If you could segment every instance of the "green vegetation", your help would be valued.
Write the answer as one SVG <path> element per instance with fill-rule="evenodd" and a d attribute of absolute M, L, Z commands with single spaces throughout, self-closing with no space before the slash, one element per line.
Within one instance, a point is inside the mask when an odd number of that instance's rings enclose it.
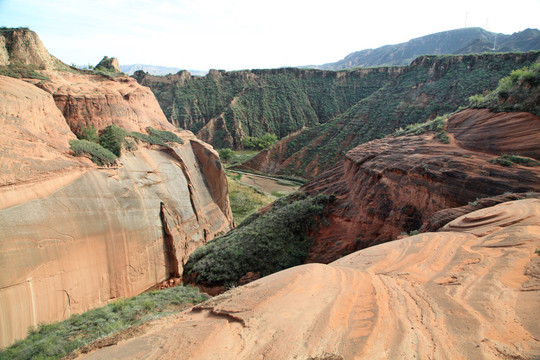
<path fill-rule="evenodd" d="M 261 137 L 252 137 L 248 136 L 242 139 L 242 144 L 244 148 L 249 149 L 261 150 L 269 148 L 272 145 L 277 142 L 277 136 L 274 134 L 266 133 Z"/>
<path fill-rule="evenodd" d="M 151 291 L 132 298 L 118 300 L 103 307 L 88 311 L 79 315 L 73 315 L 65 321 L 46 325 L 41 325 L 36 329 L 30 331 L 27 338 L 17 342 L 8 348 L 0 352 L 0 360 L 16 359 L 21 360 L 29 359 L 38 360 L 47 360 L 60 359 L 78 349 L 99 339 L 105 338 L 134 326 L 145 323 L 151 320 L 177 313 L 194 304 L 199 303 L 207 299 L 206 295 L 201 294 L 197 288 L 186 286 L 180 286 L 161 290 Z"/>
<path fill-rule="evenodd" d="M 400 128 L 394 132 L 393 136 L 414 135 L 418 135 L 429 131 L 433 132 L 435 137 L 442 143 L 449 143 L 450 139 L 446 131 L 446 120 L 449 116 L 448 114 L 443 116 L 439 116 L 432 120 L 426 122 L 413 124 L 408 125 L 405 129 Z"/>
<path fill-rule="evenodd" d="M 514 70 L 510 74 L 499 81 L 497 88 L 493 91 L 485 95 L 478 94 L 474 95 L 469 98 L 469 106 L 473 108 L 489 108 L 490 110 L 499 112 L 504 111 L 525 111 L 540 116 L 540 95 L 538 95 L 538 87 L 540 84 L 540 63 L 537 62 L 529 66 Z"/>
<path fill-rule="evenodd" d="M 44 67 L 39 68 L 35 65 L 31 64 L 24 64 L 16 62 L 13 62 L 7 65 L 0 66 L 0 75 L 16 78 L 27 78 L 45 80 L 50 80 L 47 76 L 42 75 L 36 70 L 44 70 Z"/>
<path fill-rule="evenodd" d="M 234 219 L 236 223 L 241 223 L 246 218 L 260 208 L 267 205 L 276 199 L 276 196 L 271 196 L 253 187 L 240 183 L 241 174 L 237 174 L 237 176 L 227 176 L 229 195 L 230 204 Z"/>
<path fill-rule="evenodd" d="M 495 88 L 502 77 L 506 76 L 512 71 L 535 62 L 540 57 L 540 51 L 523 54 L 493 54 L 454 56 L 425 56 L 418 59 L 395 78 L 390 80 L 369 96 L 359 101 L 345 113 L 336 117 L 328 123 L 306 129 L 296 135 L 287 145 L 287 156 L 297 156 L 301 162 L 300 166 L 296 166 L 285 169 L 284 173 L 306 177 L 312 174 L 305 168 L 312 169 L 316 163 L 319 171 L 330 168 L 349 150 L 363 143 L 380 138 L 390 134 L 397 129 L 453 112 L 468 104 L 470 96 Z M 444 142 L 448 140 L 441 131 L 440 140 Z"/>
<path fill-rule="evenodd" d="M 99 136 L 97 130 L 94 125 L 90 125 L 89 127 L 81 127 L 76 135 L 77 135 L 78 139 L 91 141 L 92 142 L 99 143 Z"/>
<path fill-rule="evenodd" d="M 117 157 L 121 156 L 121 151 L 124 141 L 125 137 L 129 134 L 127 131 L 115 125 L 108 125 L 103 131 L 99 139 L 100 145 L 107 149 L 117 156 Z"/>
<path fill-rule="evenodd" d="M 234 155 L 234 151 L 232 149 L 224 148 L 226 149 L 222 149 L 218 150 L 218 152 L 220 159 L 223 163 L 227 163 L 228 162 L 232 159 Z"/>
<path fill-rule="evenodd" d="M 540 166 L 540 162 L 530 158 L 522 157 L 516 155 L 506 154 L 502 154 L 501 156 L 494 159 L 490 160 L 491 163 L 497 164 L 502 166 L 511 167 L 515 164 L 517 164 L 529 167 L 533 167 Z"/>
<path fill-rule="evenodd" d="M 234 284 L 245 274 L 250 271 L 258 272 L 263 276 L 303 263 L 306 259 L 311 242 L 308 234 L 319 226 L 320 220 L 325 214 L 325 206 L 334 200 L 334 196 L 320 194 L 314 197 L 308 197 L 302 193 L 296 193 L 275 201 L 271 209 L 264 214 L 255 213 L 243 221 L 237 228 L 197 249 L 189 258 L 184 268 L 185 273 L 194 278 L 195 281 L 208 284 Z"/>
<path fill-rule="evenodd" d="M 130 151 L 136 149 L 136 145 L 131 139 L 137 139 L 152 145 L 168 146 L 167 142 L 175 142 L 180 144 L 184 141 L 172 132 L 159 130 L 149 127 L 145 128 L 150 135 L 144 134 L 137 132 L 129 132 L 115 125 L 108 125 L 102 132 L 101 136 L 98 136 L 96 129 L 92 124 L 88 127 L 81 127 L 77 135 L 79 139 L 70 141 L 70 148 L 74 153 L 75 156 L 90 155 L 93 162 L 101 166 L 116 164 L 116 159 L 121 156 L 122 148 Z"/>
<path fill-rule="evenodd" d="M 90 156 L 93 162 L 100 166 L 108 166 L 116 164 L 117 156 L 109 150 L 98 144 L 87 140 L 74 140 L 69 141 L 70 148 L 73 152 L 75 156 L 82 156 L 86 155 Z"/>

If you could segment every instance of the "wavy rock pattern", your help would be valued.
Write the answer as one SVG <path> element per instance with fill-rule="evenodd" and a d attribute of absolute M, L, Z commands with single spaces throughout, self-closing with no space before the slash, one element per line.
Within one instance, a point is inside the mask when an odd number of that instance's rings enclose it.
<path fill-rule="evenodd" d="M 361 250 L 328 265 L 308 264 L 282 271 L 221 295 L 152 328 L 144 335 L 87 355 L 84 359 L 396 359 L 474 359 L 509 358 L 532 359 L 540 356 L 540 332 L 538 264 L 540 258 L 534 251 L 540 247 L 540 199 L 530 199 L 511 202 L 480 210 L 457 219 L 446 226 L 442 232 L 423 234 Z"/>

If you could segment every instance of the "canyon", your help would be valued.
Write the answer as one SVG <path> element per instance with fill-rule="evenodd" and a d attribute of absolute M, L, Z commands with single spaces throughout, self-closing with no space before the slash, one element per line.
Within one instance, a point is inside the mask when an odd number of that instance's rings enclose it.
<path fill-rule="evenodd" d="M 3 274 L 0 280 L 0 347 L 4 347 L 25 336 L 29 327 L 34 327 L 41 323 L 62 320 L 70 316 L 105 304 L 111 300 L 135 295 L 169 278 L 181 277 L 184 264 L 192 250 L 235 226 L 228 201 L 226 177 L 217 153 L 208 145 L 198 140 L 188 131 L 177 131 L 166 119 L 151 91 L 125 76 L 113 77 L 65 70 L 61 71 L 47 66 L 39 73 L 48 79 L 16 79 L 0 75 L 0 129 L 3 135 L 0 140 L 2 176 L 0 180 L 0 264 Z M 94 126 L 99 132 L 109 125 L 116 125 L 127 130 L 146 133 L 146 127 L 175 132 L 183 141 L 183 145 L 158 146 L 138 142 L 136 150 L 124 151 L 116 166 L 100 167 L 85 157 L 73 157 L 68 144 L 82 127 Z M 21 36 L 35 45 L 25 54 L 21 49 L 15 59 L 25 58 L 33 65 L 53 64 L 58 62 L 47 53 L 36 34 L 27 30 L 15 30 L 5 42 L 12 44 Z M 40 59 L 41 63 L 32 64 L 33 59 Z"/>

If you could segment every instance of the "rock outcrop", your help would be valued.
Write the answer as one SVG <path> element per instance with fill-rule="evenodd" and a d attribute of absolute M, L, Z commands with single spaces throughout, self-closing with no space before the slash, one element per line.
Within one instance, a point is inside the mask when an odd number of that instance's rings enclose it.
<path fill-rule="evenodd" d="M 188 131 L 177 132 L 185 144 L 171 147 L 149 146 L 140 143 L 136 151 L 126 152 L 120 157 L 118 167 L 100 168 L 84 157 L 76 158 L 71 155 L 68 141 L 76 137 L 72 131 L 81 126 L 94 126 L 99 130 L 113 123 L 128 130 L 144 132 L 147 126 L 163 130 L 176 130 L 166 120 L 150 90 L 127 78 L 110 79 L 100 76 L 50 72 L 50 81 L 35 82 L 40 88 L 24 81 L 0 76 L 0 131 L 1 176 L 0 181 L 0 260 L 0 348 L 26 335 L 29 327 L 45 322 L 58 321 L 120 297 L 133 296 L 172 276 L 181 276 L 184 264 L 192 251 L 234 225 L 227 195 L 227 181 L 217 153 L 207 145 L 200 142 Z"/>
<path fill-rule="evenodd" d="M 455 220 L 438 233 L 427 233 L 394 241 L 359 251 L 328 265 L 308 264 L 285 270 L 227 292 L 177 316 L 150 326 L 145 334 L 81 357 L 86 360 L 119 359 L 353 359 L 485 359 L 499 358 L 534 359 L 540 355 L 538 301 L 540 256 L 534 252 L 540 247 L 540 202 L 537 198 L 511 202 L 480 210 Z"/>
<path fill-rule="evenodd" d="M 106 55 L 94 68 L 101 69 L 99 68 L 104 69 L 108 71 L 117 72 L 122 72 L 117 58 L 114 57 L 110 58 Z"/>
<path fill-rule="evenodd" d="M 483 110 L 468 110 L 448 118 L 448 134 L 453 139 L 450 144 L 443 144 L 428 134 L 413 136 L 389 137 L 364 144 L 348 152 L 344 161 L 305 185 L 303 189 L 311 194 L 323 193 L 336 194 L 337 200 L 331 206 L 328 226 L 320 229 L 314 236 L 315 240 L 308 261 L 327 263 L 354 251 L 394 239 L 402 233 L 418 230 L 433 213 L 442 209 L 462 206 L 481 198 L 517 192 L 540 191 L 540 168 L 517 165 L 506 167 L 490 162 L 498 157 L 501 151 L 536 156 L 539 148 L 540 118 L 527 113 L 502 113 L 496 114 Z"/>
<path fill-rule="evenodd" d="M 4 66 L 12 64 L 34 65 L 38 68 L 51 70 L 62 63 L 59 60 L 51 56 L 36 33 L 25 28 L 19 28 L 11 29 L 0 29 L 0 66 Z"/>

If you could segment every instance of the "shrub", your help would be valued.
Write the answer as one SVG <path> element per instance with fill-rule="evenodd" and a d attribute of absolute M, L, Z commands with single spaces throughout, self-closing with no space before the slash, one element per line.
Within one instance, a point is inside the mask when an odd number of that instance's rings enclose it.
<path fill-rule="evenodd" d="M 75 156 L 87 155 L 90 156 L 92 161 L 97 164 L 101 166 L 105 166 L 112 165 L 116 164 L 117 156 L 113 153 L 107 149 L 96 143 L 86 140 L 74 140 L 69 141 L 70 148 L 73 152 Z"/>
<path fill-rule="evenodd" d="M 522 157 L 516 155 L 506 154 L 502 154 L 501 156 L 494 159 L 490 160 L 491 163 L 497 164 L 502 166 L 511 167 L 515 164 L 524 165 L 522 166 L 533 167 L 540 166 L 540 162 L 530 158 Z"/>
<path fill-rule="evenodd" d="M 115 125 L 109 125 L 104 129 L 102 134 L 99 140 L 100 145 L 109 150 L 118 157 L 121 156 L 121 151 L 124 140 L 124 138 L 128 135 L 127 131 Z"/>
<path fill-rule="evenodd" d="M 94 125 L 90 125 L 89 127 L 82 126 L 79 130 L 78 134 L 76 134 L 78 138 L 82 140 L 86 140 L 97 143 L 99 142 L 99 137 L 97 131 L 97 130 Z"/>
<path fill-rule="evenodd" d="M 266 133 L 261 137 L 246 137 L 242 139 L 242 144 L 244 148 L 251 149 L 261 150 L 269 148 L 272 145 L 277 141 L 277 136 L 274 134 Z"/>
<path fill-rule="evenodd" d="M 151 127 L 147 127 L 146 130 L 150 135 L 150 137 L 154 137 L 160 139 L 164 142 L 174 142 L 176 143 L 183 144 L 183 140 L 176 135 L 176 134 L 170 131 L 168 131 L 158 130 Z"/>
<path fill-rule="evenodd" d="M 307 235 L 322 223 L 316 219 L 324 216 L 326 205 L 336 198 L 332 195 L 321 194 L 313 197 L 309 197 L 301 192 L 276 200 L 271 209 L 263 215 L 255 213 L 243 221 L 240 225 L 223 236 L 209 242 L 192 253 L 184 267 L 184 271 L 196 281 L 208 284 L 219 284 L 236 283 L 240 277 L 250 271 L 258 272 L 263 276 L 303 263 L 307 256 L 312 240 Z"/>
<path fill-rule="evenodd" d="M 235 152 L 231 149 L 229 149 L 225 148 L 227 149 L 222 149 L 218 150 L 218 153 L 221 161 L 226 163 L 227 162 L 233 157 L 234 153 Z"/>

